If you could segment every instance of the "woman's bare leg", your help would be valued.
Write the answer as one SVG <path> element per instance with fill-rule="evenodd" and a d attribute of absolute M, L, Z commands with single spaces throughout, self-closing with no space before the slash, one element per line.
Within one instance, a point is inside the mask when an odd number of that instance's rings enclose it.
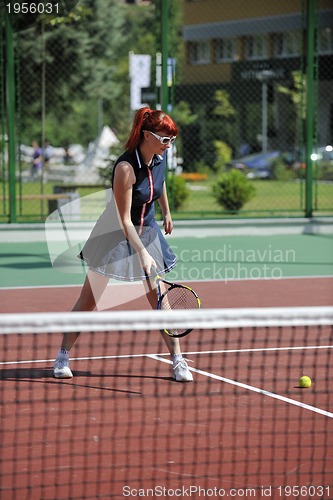
<path fill-rule="evenodd" d="M 93 311 L 104 292 L 109 280 L 110 279 L 106 277 L 89 270 L 85 279 L 85 281 L 78 299 L 72 310 L 73 311 Z M 75 342 L 80 334 L 79 332 L 71 332 L 69 333 L 64 333 L 61 348 L 70 351 Z"/>
<path fill-rule="evenodd" d="M 144 285 L 146 293 L 146 296 L 152 308 L 153 309 L 157 309 L 158 298 L 157 295 L 157 286 L 155 281 L 149 280 L 144 281 Z M 179 338 L 174 338 L 163 332 L 161 332 L 164 341 L 169 351 L 172 356 L 176 354 L 181 354 L 181 351 Z M 163 282 L 162 285 L 163 287 Z"/>

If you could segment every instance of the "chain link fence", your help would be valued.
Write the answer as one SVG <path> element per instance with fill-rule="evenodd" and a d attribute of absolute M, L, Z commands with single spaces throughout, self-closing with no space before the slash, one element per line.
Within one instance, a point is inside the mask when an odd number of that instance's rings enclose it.
<path fill-rule="evenodd" d="M 332 212 L 333 152 L 333 98 L 332 89 L 333 67 L 333 10 L 329 2 L 314 2 L 310 13 L 308 2 L 260 2 L 253 0 L 248 2 L 226 1 L 218 10 L 216 1 L 184 2 L 184 29 L 185 58 L 183 73 L 183 84 L 176 89 L 176 99 L 189 104 L 193 122 L 182 128 L 184 167 L 189 171 L 196 171 L 212 179 L 212 174 L 239 168 L 252 183 L 257 193 L 243 207 L 242 214 L 299 214 L 305 211 L 305 181 L 306 147 L 310 133 L 313 144 L 313 208 L 318 213 Z M 314 30 L 314 43 L 313 64 L 314 86 L 312 95 L 314 131 L 307 130 L 307 116 L 311 111 L 306 100 L 309 57 L 309 30 L 312 26 Z M 217 212 L 218 206 L 210 197 L 205 209 Z M 196 191 L 196 199 L 207 198 L 202 192 Z M 191 198 L 186 205 L 190 211 Z M 204 192 L 209 193 L 209 185 Z"/>
<path fill-rule="evenodd" d="M 179 127 L 180 133 L 169 161 L 169 179 L 170 201 L 175 217 L 286 216 L 303 216 L 306 212 L 306 198 L 311 192 L 311 208 L 314 215 L 331 215 L 333 211 L 333 10 L 330 0 L 293 0 L 289 2 L 224 0 L 168 0 L 168 40 L 171 72 L 168 78 L 169 108 Z M 0 93 L 1 119 L 0 127 L 1 197 L 0 220 L 13 221 L 10 199 L 10 168 L 8 127 L 9 61 L 13 57 L 13 88 L 15 92 L 15 136 L 16 150 L 15 221 L 43 221 L 57 206 L 103 188 L 115 156 L 120 152 L 128 132 L 133 114 L 130 99 L 129 52 L 151 55 L 151 85 L 143 89 L 142 101 L 157 107 L 160 93 L 156 81 L 156 54 L 160 49 L 161 0 L 128 5 L 120 0 L 82 0 L 57 17 L 33 19 L 31 25 L 18 30 L 14 25 L 12 55 L 8 49 L 8 27 L 6 23 L 5 6 L 1 7 Z M 252 195 L 235 205 L 225 203 L 225 191 L 235 190 L 232 196 L 239 202 L 244 177 L 252 187 Z M 307 97 L 311 50 L 309 32 L 312 28 L 314 32 L 311 103 Z M 307 154 L 310 141 L 313 173 L 310 179 L 306 176 Z M 242 174 L 242 180 L 232 175 L 235 171 Z M 309 112 L 314 127 L 309 129 Z"/>

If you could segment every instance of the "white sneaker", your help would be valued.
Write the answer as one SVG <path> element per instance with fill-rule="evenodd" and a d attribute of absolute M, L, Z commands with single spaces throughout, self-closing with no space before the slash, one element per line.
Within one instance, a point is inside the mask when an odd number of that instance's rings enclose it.
<path fill-rule="evenodd" d="M 172 375 L 174 380 L 181 382 L 188 382 L 193 381 L 193 377 L 191 372 L 188 367 L 187 361 L 185 358 L 181 357 L 182 358 L 177 359 L 173 362 L 173 366 Z"/>
<path fill-rule="evenodd" d="M 53 372 L 55 378 L 59 378 L 64 379 L 73 377 L 73 374 L 69 367 L 69 358 L 66 356 L 57 356 L 57 357 L 54 363 Z"/>

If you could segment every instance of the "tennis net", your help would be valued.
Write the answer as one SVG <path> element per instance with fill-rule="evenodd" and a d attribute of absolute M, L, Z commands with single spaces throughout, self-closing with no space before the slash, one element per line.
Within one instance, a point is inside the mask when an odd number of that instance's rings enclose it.
<path fill-rule="evenodd" d="M 333 307 L 314 307 L 310 308 L 216 309 L 196 311 L 142 311 L 79 313 L 8 314 L 0 315 L 1 382 L 0 439 L 0 498 L 4 500 L 25 499 L 170 498 L 288 498 L 333 498 L 333 472 L 332 393 L 331 388 Z M 182 349 L 193 374 L 194 382 L 178 383 L 172 380 L 172 364 L 159 330 L 165 328 L 196 328 L 191 334 L 181 340 Z M 64 331 L 82 333 L 71 352 L 71 367 L 75 378 L 59 380 L 53 378 L 52 365 Z M 311 388 L 300 388 L 299 379 L 303 374 L 313 379 Z"/>

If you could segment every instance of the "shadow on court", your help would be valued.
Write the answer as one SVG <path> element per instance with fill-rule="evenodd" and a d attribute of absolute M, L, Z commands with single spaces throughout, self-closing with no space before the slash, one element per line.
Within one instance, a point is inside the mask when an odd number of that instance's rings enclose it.
<path fill-rule="evenodd" d="M 65 384 L 70 382 L 70 385 L 76 385 L 75 380 L 81 377 L 97 378 L 102 380 L 109 379 L 136 380 L 134 379 L 143 380 L 145 379 L 150 380 L 162 380 L 174 382 L 173 378 L 169 377 L 146 375 L 121 374 L 113 373 L 104 374 L 98 372 L 98 368 L 95 373 L 88 371 L 83 371 L 73 370 L 74 379 L 55 379 L 53 375 L 52 368 L 9 368 L 0 370 L 0 380 L 15 381 L 30 381 L 44 379 L 50 379 L 55 382 L 60 382 Z M 92 387 L 88 384 L 83 386 L 86 387 Z"/>

